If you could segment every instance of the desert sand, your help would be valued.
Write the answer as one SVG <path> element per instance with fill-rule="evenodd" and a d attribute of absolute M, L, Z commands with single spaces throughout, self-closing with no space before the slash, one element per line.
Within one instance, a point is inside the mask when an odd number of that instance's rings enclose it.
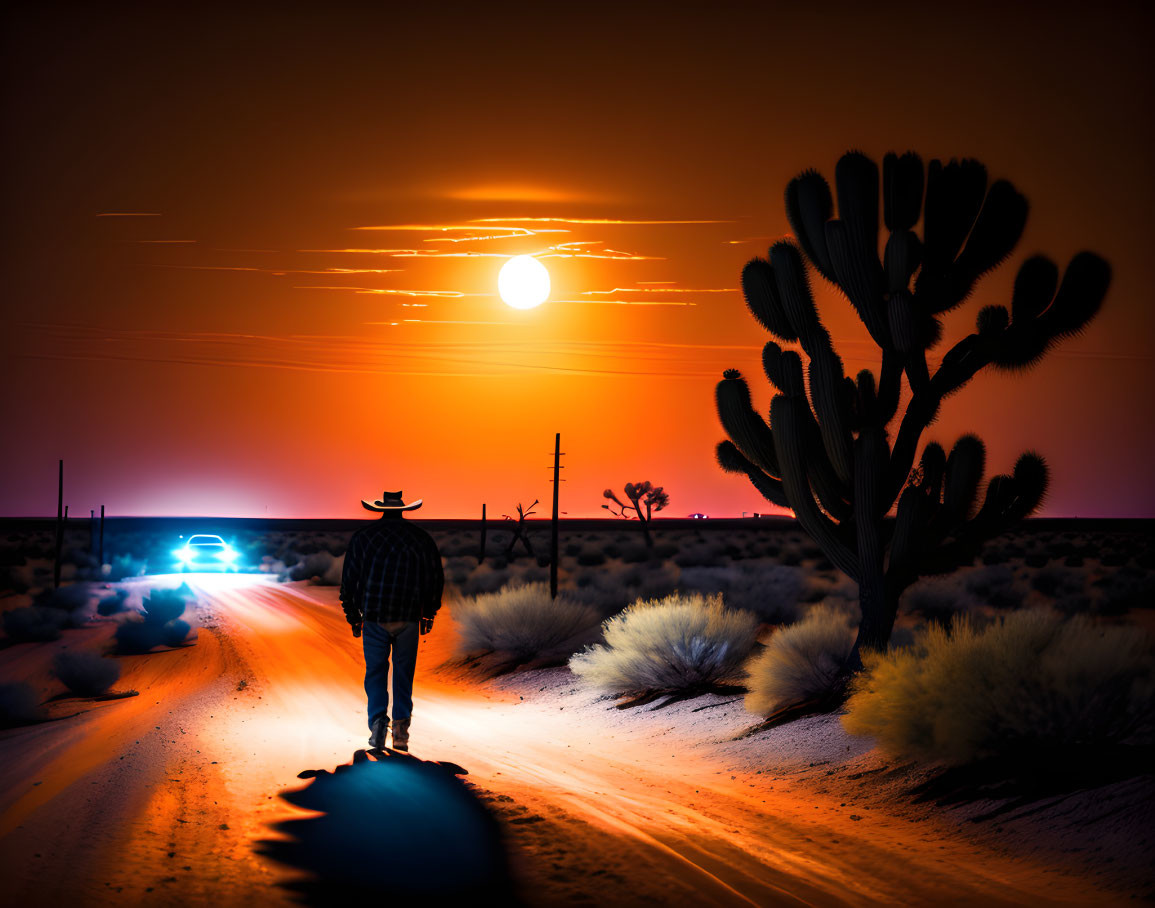
<path fill-rule="evenodd" d="M 413 755 L 464 766 L 469 787 L 499 819 L 520 895 L 530 904 L 607 902 L 614 904 L 1083 904 L 1130 900 L 1117 882 L 1047 852 L 1017 850 L 962 828 L 957 817 L 895 808 L 868 776 L 888 768 L 865 740 L 848 738 L 830 717 L 734 742 L 752 720 L 736 699 L 714 695 L 663 709 L 621 710 L 561 668 L 510 675 L 484 683 L 447 663 L 454 643 L 451 603 L 422 643 L 413 727 Z M 277 796 L 305 785 L 297 774 L 346 764 L 365 743 L 360 653 L 338 607 L 335 589 L 245 575 L 194 578 L 199 634 L 195 645 L 124 660 L 118 689 L 135 688 L 140 696 L 112 701 L 59 700 L 51 707 L 58 720 L 3 733 L 1 870 L 16 903 L 289 904 L 301 871 L 263 857 L 258 842 L 277 838 L 273 823 L 309 815 Z M 7 658 L 7 673 L 34 679 L 38 649 L 27 644 Z M 110 633 L 112 622 L 99 622 L 70 636 L 71 645 L 87 645 Z M 175 577 L 151 577 L 129 586 L 177 585 Z"/>

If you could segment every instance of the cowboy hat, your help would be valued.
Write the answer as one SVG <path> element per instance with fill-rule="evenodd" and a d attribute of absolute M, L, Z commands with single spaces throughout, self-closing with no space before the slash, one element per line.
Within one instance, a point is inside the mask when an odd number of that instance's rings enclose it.
<path fill-rule="evenodd" d="M 402 491 L 392 492 L 385 491 L 380 499 L 371 503 L 364 500 L 360 501 L 367 510 L 378 512 L 383 511 L 405 511 L 419 509 L 424 501 L 420 499 L 410 503 L 404 503 Z"/>

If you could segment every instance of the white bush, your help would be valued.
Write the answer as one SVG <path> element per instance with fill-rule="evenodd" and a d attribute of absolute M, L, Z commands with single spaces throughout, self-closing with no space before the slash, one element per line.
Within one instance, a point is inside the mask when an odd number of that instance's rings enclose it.
<path fill-rule="evenodd" d="M 723 608 L 721 596 L 706 597 L 695 594 L 672 594 L 664 599 L 637 602 L 602 624 L 606 644 L 593 646 L 570 659 L 570 669 L 594 686 L 618 693 L 672 692 L 697 689 L 740 679 L 743 665 L 755 641 L 757 619 L 751 613 Z"/>
<path fill-rule="evenodd" d="M 856 631 L 848 622 L 848 613 L 824 605 L 812 607 L 804 619 L 793 625 L 778 629 L 761 652 L 748 665 L 746 708 L 757 715 L 768 715 L 787 705 L 819 697 L 832 689 L 851 653 L 856 637 Z"/>
<path fill-rule="evenodd" d="M 563 595 L 552 601 L 547 583 L 536 583 L 524 585 L 510 585 L 498 591 L 464 599 L 453 608 L 460 630 L 459 648 L 466 654 L 493 652 L 507 654 L 515 660 L 540 659 L 568 655 L 586 642 L 587 637 L 598 624 L 600 616 L 592 607 L 572 601 Z"/>

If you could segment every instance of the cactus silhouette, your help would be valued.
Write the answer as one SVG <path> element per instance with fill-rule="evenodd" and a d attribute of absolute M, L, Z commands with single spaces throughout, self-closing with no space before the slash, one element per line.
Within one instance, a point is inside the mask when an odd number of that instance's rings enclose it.
<path fill-rule="evenodd" d="M 1009 475 L 993 476 L 978 507 L 986 451 L 980 438 L 965 434 L 948 453 L 937 443 L 926 444 L 915 467 L 920 439 L 944 401 L 986 366 L 1013 372 L 1032 366 L 1060 339 L 1079 333 L 1099 309 L 1110 281 L 1110 267 L 1100 256 L 1084 251 L 1072 258 L 1060 282 L 1058 266 L 1040 255 L 1027 259 L 1018 270 L 1010 307 L 988 305 L 978 313 L 976 330 L 947 349 L 932 373 L 926 355 L 941 340 L 940 316 L 964 303 L 979 278 L 1006 260 L 1024 231 L 1028 202 L 1004 179 L 989 184 L 985 167 L 975 160 L 931 161 L 927 170 L 915 153 L 885 155 L 882 171 L 882 220 L 889 234 L 879 257 L 879 169 L 861 152 L 844 154 L 835 168 L 836 216 L 830 185 L 817 171 L 806 171 L 789 183 L 785 196 L 787 214 L 797 242 L 774 243 L 767 259 L 755 258 L 743 268 L 742 289 L 751 314 L 779 341 L 800 346 L 801 354 L 772 340 L 763 348 L 763 369 L 775 390 L 768 421 L 752 407 L 748 385 L 736 370 L 727 370 L 716 390 L 717 410 L 729 440 L 718 444 L 717 459 L 723 470 L 744 474 L 770 502 L 790 509 L 832 562 L 859 584 L 861 622 L 850 670 L 859 666 L 862 649 L 884 649 L 892 632 L 900 593 L 922 574 L 947 572 L 974 559 L 981 544 L 1037 508 L 1048 487 L 1047 467 L 1039 454 L 1024 452 Z M 880 350 L 879 375 L 867 369 L 848 377 L 811 296 L 806 262 L 844 293 Z M 909 404 L 898 417 L 903 378 L 910 388 Z M 914 233 L 921 214 L 922 236 Z"/>

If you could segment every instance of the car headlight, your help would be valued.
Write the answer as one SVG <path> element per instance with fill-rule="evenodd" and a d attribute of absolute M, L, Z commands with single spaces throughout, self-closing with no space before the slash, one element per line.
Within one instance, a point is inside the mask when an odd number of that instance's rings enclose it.
<path fill-rule="evenodd" d="M 185 564 L 189 563 L 192 559 L 193 555 L 189 548 L 186 546 L 173 551 L 174 558 L 175 556 L 179 562 Z"/>
<path fill-rule="evenodd" d="M 217 557 L 222 561 L 230 563 L 234 561 L 238 558 L 238 552 L 227 545 L 223 550 L 217 553 Z"/>

